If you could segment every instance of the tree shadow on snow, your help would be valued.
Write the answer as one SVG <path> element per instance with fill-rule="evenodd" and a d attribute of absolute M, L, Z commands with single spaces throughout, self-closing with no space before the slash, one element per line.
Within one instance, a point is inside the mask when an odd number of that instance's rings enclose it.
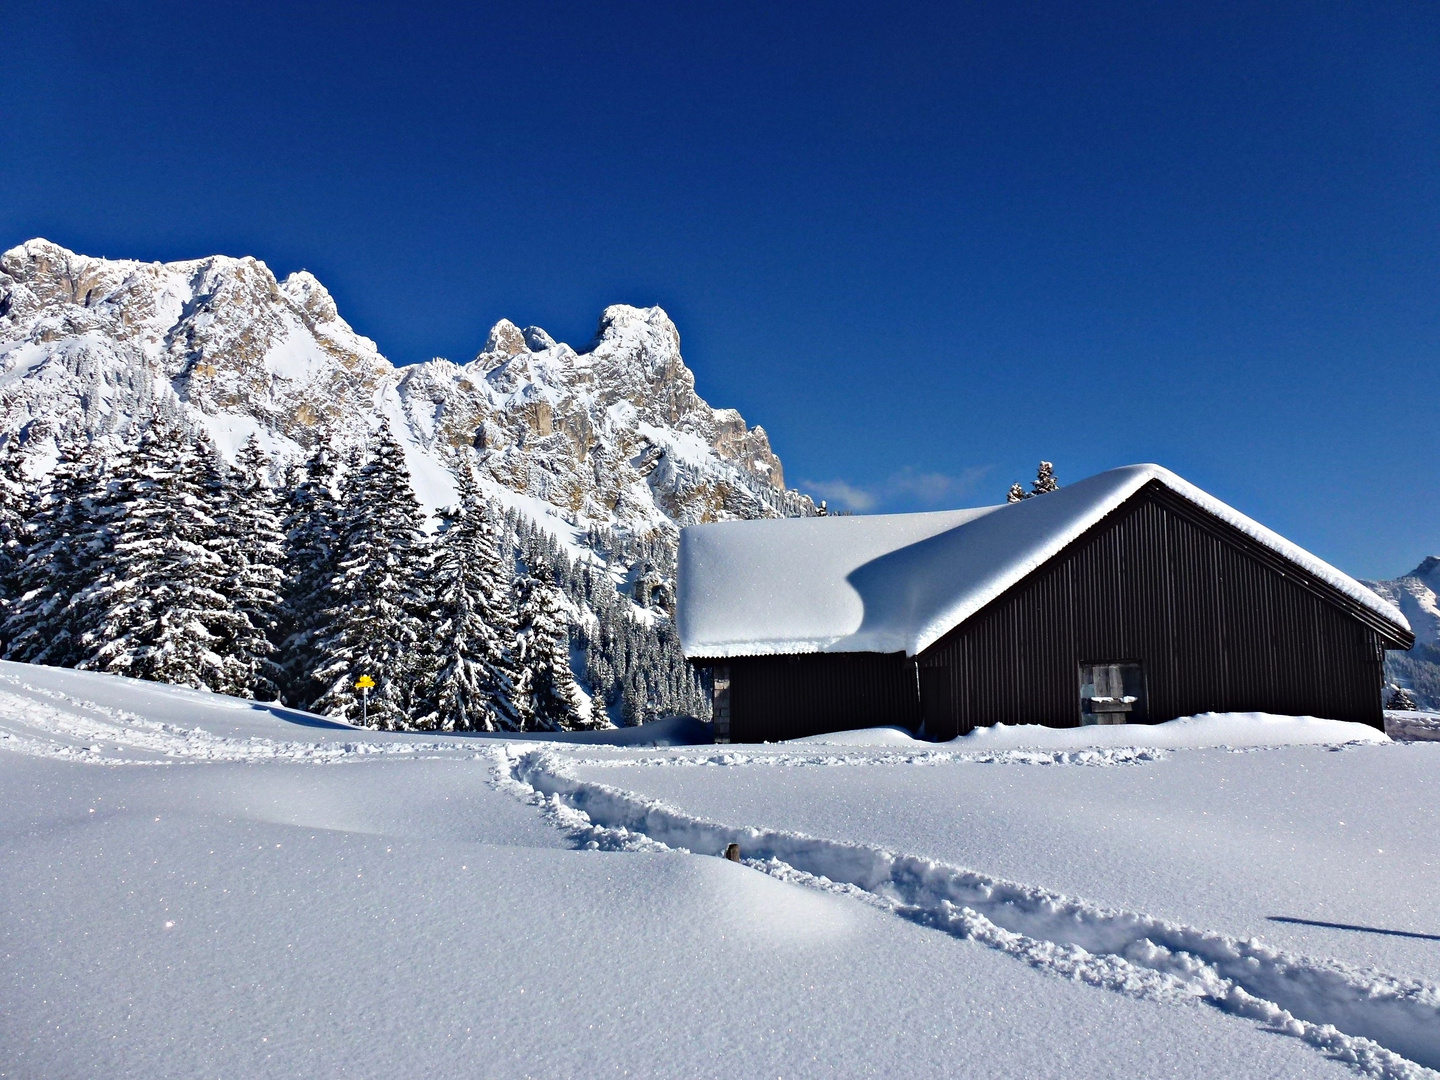
<path fill-rule="evenodd" d="M 1282 916 L 1269 916 L 1269 921 L 1280 923 L 1336 929 L 1421 940 L 1440 941 L 1440 934 L 1434 934 L 1373 927 L 1361 925 Z"/>
<path fill-rule="evenodd" d="M 269 714 L 281 720 L 306 727 L 341 730 L 353 730 L 352 725 L 334 721 L 325 717 L 292 709 L 277 704 L 261 703 L 257 702 L 250 705 L 253 710 Z"/>

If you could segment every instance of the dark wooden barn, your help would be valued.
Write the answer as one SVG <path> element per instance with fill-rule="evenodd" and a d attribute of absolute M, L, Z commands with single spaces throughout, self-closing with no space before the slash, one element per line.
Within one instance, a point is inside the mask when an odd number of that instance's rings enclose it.
<path fill-rule="evenodd" d="M 1107 473 L 1043 496 L 998 508 L 931 514 L 728 523 L 695 527 L 682 533 L 679 614 L 682 642 L 692 662 L 713 669 L 717 740 L 775 740 L 880 724 L 899 724 L 945 740 L 985 724 L 1153 723 L 1209 711 L 1254 711 L 1355 721 L 1383 728 L 1382 695 L 1384 649 L 1409 649 L 1414 638 L 1402 614 L 1354 580 L 1158 466 L 1136 466 Z"/>

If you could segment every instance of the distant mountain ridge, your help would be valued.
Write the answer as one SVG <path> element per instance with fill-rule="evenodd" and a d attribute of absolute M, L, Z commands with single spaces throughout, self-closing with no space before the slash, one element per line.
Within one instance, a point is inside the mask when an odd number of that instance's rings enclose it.
<path fill-rule="evenodd" d="M 1388 652 L 1386 656 L 1386 676 L 1388 680 L 1412 690 L 1421 709 L 1440 710 L 1440 555 L 1425 558 L 1413 571 L 1396 579 L 1363 583 L 1402 610 L 1416 635 L 1416 644 L 1409 653 Z"/>
<path fill-rule="evenodd" d="M 1417 643 L 1432 646 L 1440 645 L 1440 556 L 1431 555 L 1425 558 L 1413 571 L 1396 579 L 1366 582 L 1367 586 L 1401 609 L 1415 633 Z"/>
<path fill-rule="evenodd" d="M 695 393 L 693 374 L 681 358 L 679 333 L 663 309 L 617 305 L 604 309 L 594 341 L 581 351 L 553 340 L 545 331 L 500 320 L 475 358 L 464 365 L 441 359 L 397 368 L 342 318 L 325 286 L 304 270 L 279 281 L 259 259 L 218 256 L 165 264 L 93 258 L 38 238 L 0 254 L 0 434 L 20 436 L 43 460 L 46 447 L 75 436 L 118 447 L 135 444 L 155 414 L 181 415 L 204 429 L 228 458 L 253 434 L 281 467 L 299 462 L 316 444 L 329 440 L 342 450 L 361 446 L 386 419 L 403 447 L 418 497 L 431 511 L 454 502 L 454 469 L 467 460 L 478 466 L 487 492 L 533 517 L 562 519 L 578 537 L 589 523 L 643 535 L 704 520 L 813 514 L 812 500 L 784 486 L 783 470 L 762 427 L 750 427 L 735 410 L 713 408 Z"/>

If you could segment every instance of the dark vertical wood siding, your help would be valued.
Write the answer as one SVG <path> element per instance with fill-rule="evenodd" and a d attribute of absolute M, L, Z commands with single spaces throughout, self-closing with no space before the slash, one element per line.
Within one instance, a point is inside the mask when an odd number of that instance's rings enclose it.
<path fill-rule="evenodd" d="M 1336 718 L 1383 726 L 1381 701 L 1383 648 L 1398 631 L 1234 528 L 1157 484 L 1149 485 L 1046 564 L 911 661 L 898 654 L 831 654 L 731 659 L 731 737 L 735 742 L 781 739 L 878 724 L 918 725 L 922 717 L 929 735 L 943 739 L 995 722 L 1071 726 L 1079 723 L 1079 665 L 1084 662 L 1139 661 L 1143 666 L 1150 723 L 1207 711 L 1260 711 Z"/>
<path fill-rule="evenodd" d="M 820 733 L 888 724 L 917 728 L 921 722 L 915 663 L 901 654 L 852 653 L 743 658 L 730 660 L 730 739 L 735 743 L 797 738 Z"/>
<path fill-rule="evenodd" d="M 1148 720 L 1156 722 L 1205 711 L 1264 711 L 1325 716 L 1381 726 L 1382 638 L 1376 627 L 1343 606 L 1329 589 L 1235 530 L 1157 485 L 1141 492 L 1047 564 L 924 652 L 917 660 L 946 674 L 924 676 L 928 684 L 948 687 L 948 701 L 931 694 L 925 719 L 929 734 L 944 739 L 995 722 L 1071 726 L 1078 723 L 1078 666 L 1085 661 L 1140 661 L 1145 672 Z"/>

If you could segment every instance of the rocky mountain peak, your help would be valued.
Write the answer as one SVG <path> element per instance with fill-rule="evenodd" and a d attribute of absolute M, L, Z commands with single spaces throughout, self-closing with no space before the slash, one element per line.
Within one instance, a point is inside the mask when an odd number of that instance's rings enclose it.
<path fill-rule="evenodd" d="M 643 420 L 654 424 L 687 427 L 687 418 L 701 412 L 707 429 L 715 424 L 715 412 L 696 395 L 694 375 L 680 356 L 680 335 L 666 312 L 659 307 L 639 308 L 626 305 L 612 305 L 603 312 L 595 338 L 585 353 L 598 392 L 607 405 L 624 400 L 634 404 Z"/>
<path fill-rule="evenodd" d="M 1440 557 L 1430 556 L 1423 560 L 1415 570 L 1398 578 L 1384 581 L 1365 581 L 1365 585 L 1399 608 L 1409 622 L 1419 644 L 1440 647 L 1440 579 Z"/>
<path fill-rule="evenodd" d="M 14 280 L 22 280 L 32 275 L 52 277 L 57 280 L 73 280 L 76 273 L 92 260 L 79 256 L 43 238 L 34 238 L 4 252 L 0 257 L 0 268 Z"/>
<path fill-rule="evenodd" d="M 575 528 L 590 522 L 643 534 L 700 520 L 813 513 L 810 500 L 783 487 L 783 472 L 762 428 L 750 428 L 734 410 L 715 410 L 696 395 L 674 323 L 662 309 L 614 305 L 603 311 L 595 340 L 581 355 L 536 326 L 522 330 L 509 320 L 497 321 L 475 361 L 464 366 L 438 360 L 398 370 L 342 319 L 330 294 L 312 274 L 299 270 L 280 283 L 260 260 L 219 256 L 168 265 L 90 258 L 37 239 L 0 255 L 0 435 L 135 442 L 159 410 L 188 415 L 229 456 L 254 434 L 283 468 L 327 442 L 342 451 L 365 442 L 387 421 L 405 446 L 418 495 L 427 507 L 445 506 L 454 498 L 454 470 L 475 469 L 493 495 L 534 515 L 545 505 Z"/>
<path fill-rule="evenodd" d="M 1423 579 L 1429 579 L 1440 565 L 1440 556 L 1431 555 L 1426 557 L 1410 574 L 1405 576 Z"/>
<path fill-rule="evenodd" d="M 608 306 L 601 314 L 594 342 L 587 351 L 593 352 L 608 344 L 620 344 L 678 357 L 680 353 L 680 336 L 676 327 L 665 311 L 658 306 L 646 308 L 619 304 Z"/>
<path fill-rule="evenodd" d="M 483 357 L 491 359 L 492 364 L 529 351 L 524 332 L 508 319 L 501 319 L 490 331 L 485 344 L 477 358 Z"/>
<path fill-rule="evenodd" d="M 545 330 L 535 325 L 524 328 L 523 335 L 527 348 L 533 352 L 544 351 L 556 347 L 557 343 Z"/>
<path fill-rule="evenodd" d="M 338 311 L 332 296 L 324 286 L 308 271 L 301 270 L 290 274 L 280 287 L 282 293 L 291 300 L 317 324 L 323 325 L 340 321 Z"/>
<path fill-rule="evenodd" d="M 125 276 L 127 266 L 75 254 L 43 238 L 35 238 L 0 254 L 0 288 L 5 291 L 0 303 L 12 317 L 21 318 L 61 304 L 93 305 L 114 289 Z"/>
<path fill-rule="evenodd" d="M 1400 608 L 1416 635 L 1416 645 L 1409 653 L 1387 652 L 1385 660 L 1386 681 L 1398 683 L 1411 691 L 1421 708 L 1440 711 L 1440 556 L 1427 556 L 1411 573 L 1392 580 L 1363 582 L 1372 590 Z"/>

